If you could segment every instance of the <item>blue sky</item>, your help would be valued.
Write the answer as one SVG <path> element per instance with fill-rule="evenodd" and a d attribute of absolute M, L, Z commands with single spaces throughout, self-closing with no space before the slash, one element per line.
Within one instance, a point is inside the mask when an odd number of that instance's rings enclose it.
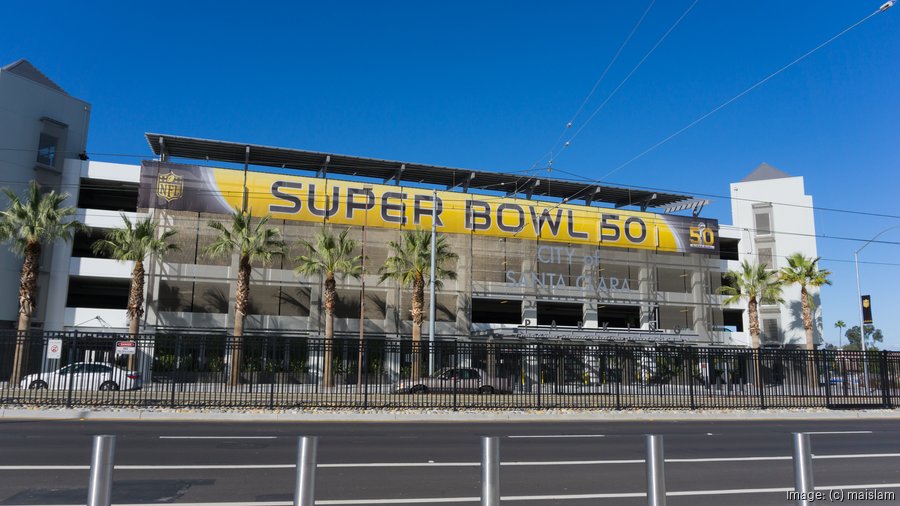
<path fill-rule="evenodd" d="M 142 134 L 150 131 L 491 170 L 517 171 L 529 168 L 547 152 L 649 2 L 254 2 L 94 2 L 10 1 L 3 6 L 10 21 L 0 33 L 0 65 L 26 57 L 69 92 L 93 104 L 89 152 L 133 155 L 128 157 L 93 155 L 95 159 L 132 162 L 151 155 Z M 875 17 L 713 116 L 609 177 L 606 182 L 645 185 L 684 192 L 721 195 L 703 214 L 729 222 L 728 183 L 742 178 L 762 161 L 804 178 L 817 206 L 897 215 L 898 154 L 900 6 Z M 594 178 L 603 175 L 878 8 L 882 1 L 720 2 L 701 0 L 553 164 L 556 168 Z M 834 284 L 822 292 L 826 339 L 836 340 L 835 320 L 857 322 L 853 252 L 862 243 L 822 238 L 818 244 L 824 267 L 833 271 Z M 578 127 L 693 1 L 669 0 L 657 2 L 573 128 Z M 890 347 L 900 350 L 900 298 L 895 287 L 900 265 L 861 265 L 863 291 L 872 294 L 875 318 Z M 867 239 L 900 219 L 817 210 L 818 233 Z M 900 263 L 900 246 L 873 244 L 860 255 L 866 262 Z M 883 240 L 900 242 L 900 229 L 884 234 Z"/>

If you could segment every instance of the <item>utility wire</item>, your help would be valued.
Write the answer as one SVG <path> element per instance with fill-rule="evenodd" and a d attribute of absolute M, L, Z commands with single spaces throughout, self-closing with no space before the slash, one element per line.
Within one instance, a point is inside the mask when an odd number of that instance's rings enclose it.
<path fill-rule="evenodd" d="M 590 184 L 598 184 L 602 182 L 608 177 L 672 139 L 750 92 L 776 76 L 832 42 L 843 35 L 867 21 L 876 15 L 889 9 L 894 4 L 894 0 L 889 0 L 877 10 L 854 23 L 822 43 L 743 91 L 690 123 L 669 136 L 640 153 L 600 178 L 590 180 Z M 588 188 L 584 188 L 571 196 L 567 197 L 557 206 L 580 197 Z"/>
<path fill-rule="evenodd" d="M 540 163 L 544 161 L 547 157 L 551 158 L 559 143 L 571 127 L 590 100 L 624 49 L 628 44 L 654 5 L 656 0 L 651 1 L 637 22 L 621 44 L 618 49 L 576 111 L 569 121 L 568 121 L 549 151 L 532 165 L 530 170 L 532 170 Z"/>
<path fill-rule="evenodd" d="M 695 0 L 662 36 L 637 64 L 593 112 L 588 118 L 565 143 L 560 151 L 555 156 L 551 157 L 550 162 L 552 164 L 553 158 L 560 155 L 564 149 L 570 146 L 572 141 L 580 134 L 601 111 L 605 106 L 618 92 L 632 76 L 666 39 L 693 9 L 700 0 Z"/>
<path fill-rule="evenodd" d="M 841 31 L 816 47 L 800 56 L 733 97 L 699 117 L 685 126 L 653 145 L 607 173 L 595 181 L 600 182 L 625 167 L 676 137 L 737 100 L 741 98 L 778 75 L 829 44 L 843 35 L 862 24 L 874 16 L 890 7 L 882 7 Z M 884 5 L 893 4 L 893 0 Z"/>

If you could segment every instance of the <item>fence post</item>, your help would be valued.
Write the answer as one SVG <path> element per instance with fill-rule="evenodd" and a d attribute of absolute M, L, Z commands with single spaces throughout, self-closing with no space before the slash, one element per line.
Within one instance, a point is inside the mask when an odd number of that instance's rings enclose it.
<path fill-rule="evenodd" d="M 615 384 L 616 410 L 622 410 L 621 399 L 621 385 L 624 378 L 624 371 L 622 367 L 621 360 L 620 351 L 618 345 L 615 345 L 614 350 L 615 355 L 616 359 L 616 366 L 617 375 Z"/>
<path fill-rule="evenodd" d="M 664 460 L 663 439 L 663 435 L 646 435 L 646 466 L 647 488 L 647 502 L 648 506 L 666 506 L 666 491 L 664 467 Z"/>
<path fill-rule="evenodd" d="M 315 479 L 317 460 L 317 449 L 318 437 L 298 437 L 298 453 L 296 467 L 296 479 L 293 506 L 314 506 L 315 498 Z"/>
<path fill-rule="evenodd" d="M 688 350 L 688 371 L 687 378 L 689 383 L 690 401 L 690 409 L 695 410 L 696 408 L 694 386 L 693 368 L 694 358 L 694 354 L 695 350 L 692 348 Z"/>
<path fill-rule="evenodd" d="M 173 369 L 170 376 L 171 385 L 170 400 L 170 408 L 174 408 L 176 403 L 175 404 L 176 390 L 176 379 L 177 371 L 174 367 L 174 360 L 173 362 Z"/>
<path fill-rule="evenodd" d="M 828 354 L 828 350 L 823 350 L 822 352 L 823 356 L 824 368 L 823 374 L 825 386 L 826 400 L 826 407 L 832 407 L 830 376 L 831 373 L 830 368 L 830 364 Z"/>
<path fill-rule="evenodd" d="M 536 346 L 536 354 L 537 376 L 537 408 L 540 409 L 542 405 L 541 399 L 542 393 L 543 376 L 542 365 L 542 360 L 541 345 L 539 342 Z"/>
<path fill-rule="evenodd" d="M 452 408 L 455 412 L 458 408 L 458 399 L 457 395 L 458 391 L 458 382 L 453 380 L 452 397 Z M 454 369 L 458 369 L 458 365 L 459 345 L 458 341 L 454 341 L 453 345 L 454 352 L 452 364 Z"/>
<path fill-rule="evenodd" d="M 499 445 L 499 439 L 496 437 L 482 437 L 482 456 L 481 461 L 482 479 L 481 506 L 500 506 L 500 479 L 499 474 L 500 468 Z"/>
<path fill-rule="evenodd" d="M 809 434 L 803 433 L 793 433 L 792 437 L 793 441 L 793 458 L 794 476 L 795 484 L 794 489 L 798 496 L 796 503 L 799 506 L 809 506 L 813 504 L 815 499 L 812 495 L 815 491 L 811 458 L 811 452 L 809 440 Z"/>
<path fill-rule="evenodd" d="M 887 351 L 880 351 L 880 373 L 882 397 L 882 404 L 884 408 L 891 408 L 891 402 L 889 388 L 888 363 L 887 360 Z"/>
<path fill-rule="evenodd" d="M 764 385 L 764 381 L 762 375 L 763 367 L 762 362 L 761 349 L 758 348 L 750 351 L 755 358 L 755 371 L 758 394 L 760 408 L 765 410 Z"/>
<path fill-rule="evenodd" d="M 368 404 L 369 376 L 369 368 L 368 355 L 369 341 L 365 339 L 361 344 L 363 347 L 362 353 L 363 359 L 364 388 L 364 405 L 364 409 L 368 409 L 369 405 Z"/>
<path fill-rule="evenodd" d="M 98 435 L 93 437 L 93 442 L 87 499 L 87 506 L 110 506 L 111 502 L 112 480 L 114 458 L 116 437 L 112 435 Z"/>
<path fill-rule="evenodd" d="M 77 329 L 73 333 L 71 338 L 68 356 L 68 364 L 69 368 L 68 377 L 67 393 L 66 408 L 72 408 L 72 402 L 74 383 L 74 363 L 76 354 L 77 340 Z"/>

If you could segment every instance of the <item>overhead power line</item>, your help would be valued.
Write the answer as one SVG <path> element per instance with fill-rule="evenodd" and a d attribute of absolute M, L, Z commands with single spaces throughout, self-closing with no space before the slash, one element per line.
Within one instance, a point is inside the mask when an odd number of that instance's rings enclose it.
<path fill-rule="evenodd" d="M 853 29 L 859 26 L 881 12 L 885 11 L 893 5 L 895 1 L 891 0 L 875 11 L 849 26 L 838 33 L 757 82 L 726 101 L 707 112 L 673 133 L 639 153 L 624 163 L 615 168 L 595 181 L 600 182 L 671 140 L 749 93 L 829 44 Z"/>
<path fill-rule="evenodd" d="M 894 4 L 894 0 L 890 0 L 884 4 L 877 10 L 864 17 L 804 54 L 767 76 L 748 88 L 696 119 L 684 127 L 643 151 L 599 178 L 587 180 L 590 184 L 600 184 L 608 177 L 669 141 L 750 92 L 776 76 L 832 42 L 848 32 L 864 23 L 876 15 L 889 9 Z M 580 198 L 588 188 L 584 188 L 566 198 L 556 206 Z M 581 132 L 581 128 L 576 134 Z M 888 216 L 893 218 L 897 216 Z"/>
<path fill-rule="evenodd" d="M 551 159 L 559 143 L 571 127 L 590 100 L 620 55 L 653 7 L 656 0 L 651 1 L 637 22 L 620 45 L 618 49 L 578 108 L 574 114 L 564 127 L 548 153 L 544 155 L 531 166 L 532 169 L 549 157 Z"/>
<path fill-rule="evenodd" d="M 563 149 L 571 145 L 571 142 L 578 136 L 606 105 L 618 92 L 631 77 L 656 50 L 694 8 L 699 0 L 695 0 L 689 6 L 668 30 L 663 35 L 619 84 L 593 112 L 588 118 L 570 138 L 565 143 Z"/>

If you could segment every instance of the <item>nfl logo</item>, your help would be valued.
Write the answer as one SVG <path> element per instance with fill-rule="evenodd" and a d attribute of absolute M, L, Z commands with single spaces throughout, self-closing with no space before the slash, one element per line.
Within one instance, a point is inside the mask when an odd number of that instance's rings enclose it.
<path fill-rule="evenodd" d="M 183 176 L 177 175 L 171 170 L 167 173 L 158 175 L 157 190 L 156 192 L 159 197 L 169 202 L 181 198 L 183 194 Z"/>

